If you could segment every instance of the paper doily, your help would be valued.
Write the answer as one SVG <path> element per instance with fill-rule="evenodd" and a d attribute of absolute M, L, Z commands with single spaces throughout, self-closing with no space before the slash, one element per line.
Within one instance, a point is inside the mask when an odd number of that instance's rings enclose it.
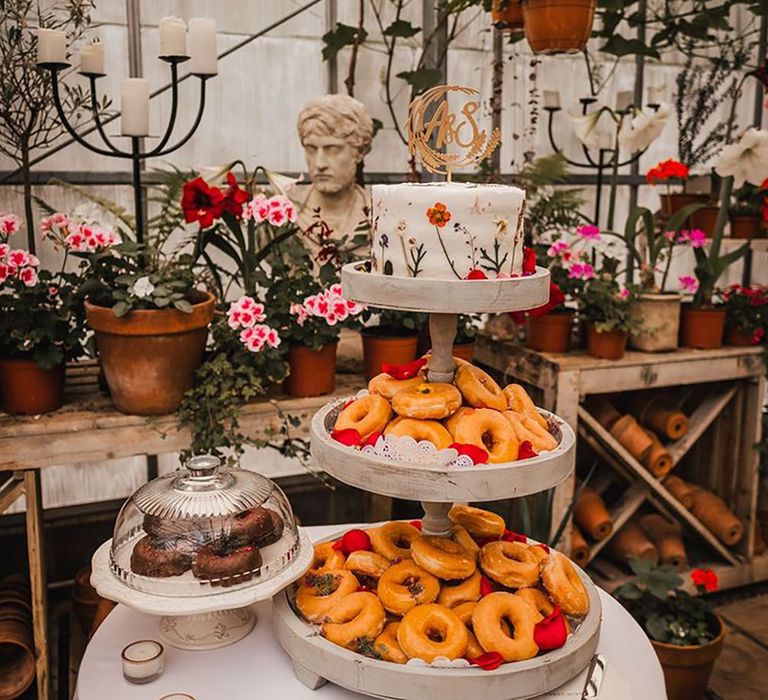
<path fill-rule="evenodd" d="M 451 660 L 446 657 L 438 656 L 430 663 L 418 658 L 412 658 L 407 661 L 406 665 L 423 667 L 444 668 L 469 668 L 471 665 L 467 659 L 461 658 Z"/>
<path fill-rule="evenodd" d="M 401 461 L 413 464 L 463 468 L 473 467 L 473 463 L 470 457 L 466 455 L 459 455 L 458 451 L 453 448 L 437 449 L 434 444 L 428 441 L 418 441 L 410 436 L 396 436 L 390 435 L 380 436 L 375 445 L 364 446 L 361 451 L 391 461 Z"/>

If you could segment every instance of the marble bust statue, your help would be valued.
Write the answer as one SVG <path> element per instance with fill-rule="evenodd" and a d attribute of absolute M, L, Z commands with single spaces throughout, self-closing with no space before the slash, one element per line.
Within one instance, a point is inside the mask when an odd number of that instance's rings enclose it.
<path fill-rule="evenodd" d="M 334 239 L 345 237 L 350 241 L 368 221 L 368 194 L 356 181 L 358 166 L 370 150 L 373 133 L 373 123 L 363 104 L 350 96 L 339 94 L 329 94 L 306 105 L 299 115 L 297 125 L 300 140 L 304 150 L 311 185 L 297 188 L 292 194 L 298 205 L 299 224 L 308 234 L 313 247 L 322 243 L 315 239 L 321 222 L 327 235 L 329 228 Z"/>

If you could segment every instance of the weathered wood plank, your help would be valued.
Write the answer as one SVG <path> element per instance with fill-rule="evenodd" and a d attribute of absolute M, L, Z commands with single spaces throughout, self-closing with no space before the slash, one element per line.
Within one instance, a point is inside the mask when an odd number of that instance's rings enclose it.
<path fill-rule="evenodd" d="M 18 478 L 14 476 L 3 484 L 0 488 L 0 515 L 13 503 L 24 494 L 24 483 L 23 478 Z"/>
<path fill-rule="evenodd" d="M 765 697 L 768 684 L 768 651 L 737 630 L 729 628 L 722 652 L 715 665 L 709 684 L 719 696 L 728 700 L 754 700 Z"/>

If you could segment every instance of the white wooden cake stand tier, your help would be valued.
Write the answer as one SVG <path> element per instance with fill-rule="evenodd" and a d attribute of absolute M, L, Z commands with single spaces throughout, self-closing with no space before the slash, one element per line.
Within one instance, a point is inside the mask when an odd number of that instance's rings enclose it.
<path fill-rule="evenodd" d="M 277 640 L 292 659 L 296 678 L 311 689 L 317 689 L 329 681 L 345 688 L 375 697 L 403 700 L 466 700 L 474 698 L 485 700 L 521 700 L 534 697 L 554 690 L 578 675 L 590 662 L 597 649 L 602 612 L 599 596 L 594 585 L 585 573 L 576 567 L 588 591 L 590 603 L 589 614 L 576 625 L 563 647 L 526 661 L 507 663 L 492 671 L 485 671 L 477 667 L 461 668 L 439 668 L 427 666 L 404 665 L 373 659 L 345 649 L 326 640 L 319 634 L 318 628 L 303 621 L 292 609 L 293 586 L 276 595 L 273 602 L 273 625 Z M 338 539 L 343 532 L 329 539 Z"/>
<path fill-rule="evenodd" d="M 115 576 L 110 567 L 110 550 L 112 541 L 108 540 L 98 548 L 93 557 L 91 583 L 102 597 L 121 603 L 143 613 L 160 616 L 159 630 L 162 640 L 172 646 L 187 650 L 206 650 L 224 647 L 238 641 L 248 635 L 256 623 L 256 617 L 251 607 L 254 603 L 268 599 L 301 577 L 311 566 L 314 553 L 312 543 L 303 531 L 299 529 L 299 550 L 288 566 L 272 578 L 231 590 L 202 588 L 199 596 L 180 597 L 147 593 L 132 588 Z"/>

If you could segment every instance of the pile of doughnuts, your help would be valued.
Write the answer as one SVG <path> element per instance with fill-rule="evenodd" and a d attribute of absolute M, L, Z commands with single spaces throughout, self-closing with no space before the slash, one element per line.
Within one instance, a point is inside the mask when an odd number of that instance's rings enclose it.
<path fill-rule="evenodd" d="M 454 446 L 462 454 L 470 454 L 474 463 L 505 463 L 534 456 L 539 453 L 555 449 L 559 443 L 550 432 L 548 422 L 539 412 L 522 386 L 513 383 L 502 389 L 484 370 L 456 357 L 456 368 L 453 383 L 429 383 L 422 374 L 406 379 L 397 379 L 385 372 L 375 376 L 368 384 L 369 395 L 348 402 L 337 416 L 332 436 L 353 434 L 356 439 L 345 444 L 374 444 L 379 435 L 410 436 L 419 441 L 430 441 L 438 450 Z"/>
<path fill-rule="evenodd" d="M 142 527 L 147 534 L 139 539 L 131 553 L 130 568 L 136 574 L 156 578 L 179 576 L 190 570 L 196 578 L 226 587 L 249 580 L 255 571 L 262 566 L 261 548 L 277 542 L 282 536 L 284 525 L 282 517 L 272 509 L 259 506 L 225 518 L 169 519 L 145 514 Z"/>
<path fill-rule="evenodd" d="M 453 527 L 451 538 L 423 535 L 418 522 L 393 521 L 366 531 L 350 531 L 340 540 L 316 545 L 312 567 L 300 582 L 295 595 L 295 609 L 308 622 L 320 625 L 321 634 L 330 642 L 370 657 L 402 664 L 415 657 L 431 664 L 437 658 L 476 660 L 493 651 L 502 663 L 526 660 L 557 646 L 546 646 L 537 633 L 539 623 L 546 623 L 556 616 L 563 630 L 560 647 L 570 633 L 572 620 L 584 617 L 589 611 L 589 595 L 575 567 L 567 557 L 506 530 L 503 518 L 489 511 L 455 504 L 449 514 Z M 354 532 L 360 548 L 345 554 L 345 539 Z"/>

